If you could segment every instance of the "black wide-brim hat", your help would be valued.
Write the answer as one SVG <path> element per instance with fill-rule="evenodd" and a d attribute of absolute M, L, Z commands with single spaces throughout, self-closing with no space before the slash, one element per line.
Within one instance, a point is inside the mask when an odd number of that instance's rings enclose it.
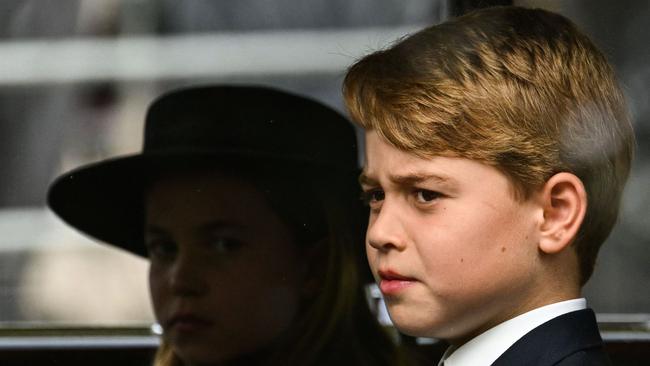
<path fill-rule="evenodd" d="M 91 237 L 142 256 L 147 256 L 143 243 L 144 191 L 149 175 L 157 167 L 178 166 L 187 162 L 200 160 L 206 163 L 246 163 L 263 161 L 287 168 L 308 169 L 325 174 L 337 174 L 350 177 L 349 184 L 356 184 L 354 177 L 358 173 L 356 136 L 353 127 L 346 118 L 331 108 L 309 98 L 266 87 L 252 86 L 203 86 L 172 91 L 156 99 L 149 107 L 146 118 L 142 153 L 119 157 L 80 167 L 57 178 L 50 187 L 47 199 L 48 205 L 63 221 Z"/>

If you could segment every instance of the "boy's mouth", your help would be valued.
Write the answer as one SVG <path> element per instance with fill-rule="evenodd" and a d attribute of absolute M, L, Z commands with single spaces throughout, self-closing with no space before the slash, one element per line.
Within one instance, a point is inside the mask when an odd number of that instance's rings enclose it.
<path fill-rule="evenodd" d="M 402 275 L 394 271 L 390 270 L 379 270 L 378 274 L 380 278 L 379 287 L 382 293 L 386 296 L 395 295 L 415 283 L 416 279 Z"/>
<path fill-rule="evenodd" d="M 389 270 L 378 270 L 378 274 L 381 279 L 384 280 L 404 280 L 411 281 L 415 280 L 413 278 L 402 275 L 392 270 L 388 269 Z"/>

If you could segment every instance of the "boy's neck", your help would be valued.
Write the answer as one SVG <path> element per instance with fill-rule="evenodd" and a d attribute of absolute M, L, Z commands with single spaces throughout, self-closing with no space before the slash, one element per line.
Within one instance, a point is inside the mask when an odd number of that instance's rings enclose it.
<path fill-rule="evenodd" d="M 542 301 L 534 301 L 512 310 L 508 315 L 502 317 L 500 321 L 488 323 L 472 332 L 467 334 L 462 337 L 447 340 L 448 343 L 456 349 L 483 333 L 497 326 L 502 323 L 529 312 L 542 307 L 553 304 L 569 300 L 580 298 L 581 296 L 579 291 L 571 295 L 557 296 L 552 299 L 546 298 Z"/>
<path fill-rule="evenodd" d="M 581 297 L 581 289 L 577 281 L 573 278 L 567 278 L 568 275 L 565 270 L 561 269 L 544 271 L 542 276 L 533 284 L 528 288 L 525 295 L 524 293 L 518 301 L 512 298 L 507 300 L 509 306 L 505 306 L 503 312 L 473 331 L 457 338 L 446 340 L 453 346 L 457 348 L 486 331 L 504 322 L 526 313 L 544 306 L 557 303 L 568 300 L 576 299 Z M 513 304 L 513 299 L 516 304 Z M 545 267 L 548 269 L 552 267 Z"/>

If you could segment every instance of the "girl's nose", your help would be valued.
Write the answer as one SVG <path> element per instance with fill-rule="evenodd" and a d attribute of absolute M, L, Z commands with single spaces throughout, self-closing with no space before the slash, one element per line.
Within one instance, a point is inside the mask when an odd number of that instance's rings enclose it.
<path fill-rule="evenodd" d="M 195 257 L 190 254 L 182 253 L 179 254 L 172 266 L 169 280 L 171 289 L 175 294 L 183 296 L 199 296 L 207 291 L 207 285 L 208 281 L 202 273 L 201 268 L 200 259 Z"/>

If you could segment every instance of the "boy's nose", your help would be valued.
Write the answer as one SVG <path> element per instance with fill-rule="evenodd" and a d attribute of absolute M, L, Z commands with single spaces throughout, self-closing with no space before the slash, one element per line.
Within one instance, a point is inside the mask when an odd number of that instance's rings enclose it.
<path fill-rule="evenodd" d="M 399 214 L 399 210 L 385 202 L 380 211 L 374 214 L 372 212 L 369 222 L 366 239 L 370 246 L 380 251 L 386 251 L 393 249 L 400 251 L 404 250 L 406 246 L 406 237 L 402 219 Z"/>

